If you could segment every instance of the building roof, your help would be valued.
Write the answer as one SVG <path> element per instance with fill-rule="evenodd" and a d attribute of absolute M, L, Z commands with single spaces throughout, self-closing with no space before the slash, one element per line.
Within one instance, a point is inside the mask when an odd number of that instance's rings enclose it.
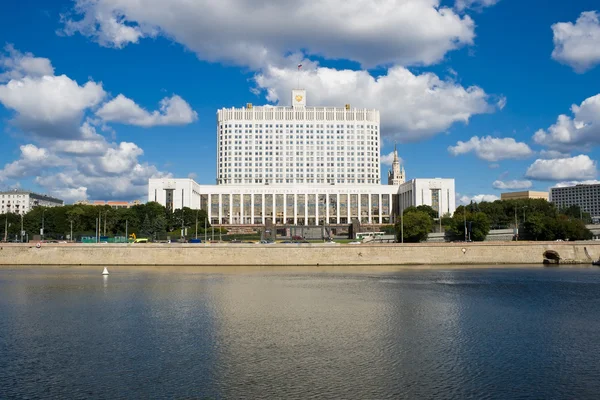
<path fill-rule="evenodd" d="M 43 194 L 41 194 L 26 190 L 22 190 L 14 189 L 16 190 L 4 191 L 0 191 L 0 195 L 6 194 L 10 195 L 19 194 L 25 195 L 29 195 L 34 198 L 54 202 L 64 203 L 64 201 L 60 199 Z"/>

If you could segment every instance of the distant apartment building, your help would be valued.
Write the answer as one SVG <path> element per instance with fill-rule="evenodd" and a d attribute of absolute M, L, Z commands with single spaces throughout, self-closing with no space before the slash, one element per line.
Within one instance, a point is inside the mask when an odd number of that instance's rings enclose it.
<path fill-rule="evenodd" d="M 600 184 L 587 184 L 583 185 L 580 185 L 565 187 L 550 188 L 550 201 L 554 203 L 557 208 L 561 209 L 576 205 L 580 207 L 584 213 L 588 213 L 593 217 L 600 217 Z"/>
<path fill-rule="evenodd" d="M 81 205 L 104 206 L 109 206 L 114 209 L 127 209 L 140 204 L 142 203 L 138 200 L 132 202 L 122 201 L 113 201 L 91 200 L 82 200 L 75 203 L 77 205 Z"/>
<path fill-rule="evenodd" d="M 56 207 L 65 205 L 63 200 L 62 200 L 45 195 L 35 193 L 30 191 L 16 190 L 0 192 L 0 214 L 12 213 L 24 215 L 32 209 L 39 206 L 48 207 Z"/>
<path fill-rule="evenodd" d="M 543 199 L 547 201 L 549 200 L 549 192 L 529 191 L 521 191 L 519 192 L 510 192 L 501 194 L 501 200 L 510 200 L 531 199 Z"/>

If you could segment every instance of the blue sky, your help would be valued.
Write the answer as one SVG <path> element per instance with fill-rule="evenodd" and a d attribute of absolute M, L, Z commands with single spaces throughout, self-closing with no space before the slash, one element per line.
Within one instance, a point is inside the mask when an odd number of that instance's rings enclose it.
<path fill-rule="evenodd" d="M 0 14 L 0 142 L 0 188 L 21 187 L 60 196 L 71 202 L 80 199 L 145 199 L 147 178 L 160 176 L 193 177 L 200 183 L 211 184 L 215 181 L 216 109 L 246 104 L 288 104 L 289 90 L 296 85 L 296 63 L 303 62 L 302 84 L 308 91 L 308 105 L 351 105 L 382 110 L 383 160 L 397 143 L 408 177 L 453 177 L 462 201 L 492 199 L 503 191 L 527 189 L 542 190 L 567 182 L 596 181 L 600 134 L 600 8 L 596 0 L 559 1 L 471 0 L 384 0 L 377 2 L 330 0 L 306 3 L 288 0 L 258 3 L 247 0 L 210 1 L 110 0 L 57 1 L 25 0 L 3 4 Z"/>

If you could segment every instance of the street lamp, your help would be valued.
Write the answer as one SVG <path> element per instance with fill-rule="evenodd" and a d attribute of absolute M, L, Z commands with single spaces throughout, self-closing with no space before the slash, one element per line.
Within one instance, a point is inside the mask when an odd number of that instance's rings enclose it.
<path fill-rule="evenodd" d="M 525 209 L 529 207 L 528 206 L 524 206 L 522 207 L 523 209 L 523 223 L 527 222 L 526 221 Z"/>
<path fill-rule="evenodd" d="M 44 222 L 45 224 L 44 218 L 46 210 L 45 207 L 42 212 L 42 222 L 41 235 L 42 240 L 44 240 L 45 233 L 44 230 Z"/>

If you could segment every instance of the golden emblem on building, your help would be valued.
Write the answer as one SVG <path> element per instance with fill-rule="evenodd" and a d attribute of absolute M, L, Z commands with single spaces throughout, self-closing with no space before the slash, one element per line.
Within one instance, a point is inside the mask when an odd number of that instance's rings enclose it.
<path fill-rule="evenodd" d="M 298 94 L 295 98 L 295 99 L 297 102 L 301 102 L 303 100 L 303 96 L 299 95 Z"/>

